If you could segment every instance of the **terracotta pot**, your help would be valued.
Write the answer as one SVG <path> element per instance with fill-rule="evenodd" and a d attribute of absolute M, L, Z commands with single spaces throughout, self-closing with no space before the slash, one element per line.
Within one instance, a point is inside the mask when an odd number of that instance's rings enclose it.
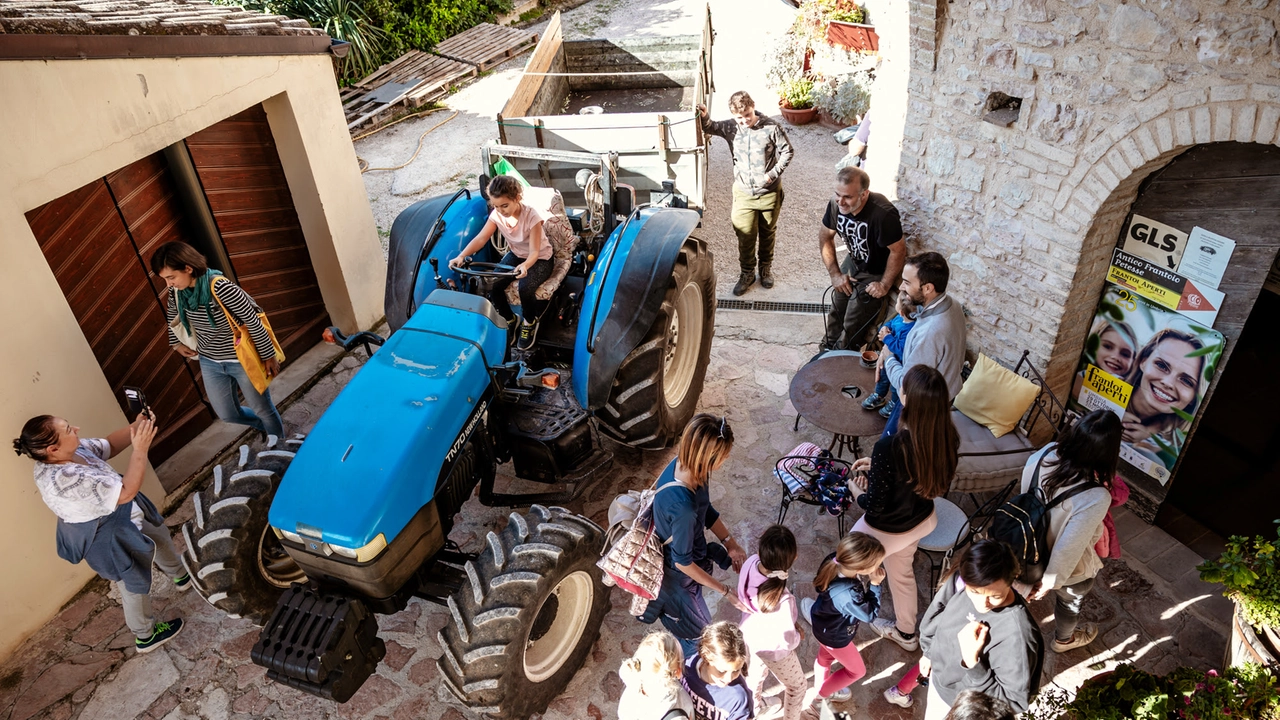
<path fill-rule="evenodd" d="M 878 51 L 878 37 L 873 26 L 835 21 L 830 21 L 826 29 L 826 39 L 829 44 L 851 50 L 865 52 L 873 52 Z"/>
<path fill-rule="evenodd" d="M 798 110 L 781 104 L 778 106 L 787 122 L 793 125 L 802 125 L 810 123 L 816 118 L 818 111 L 817 107 L 812 107 Z"/>

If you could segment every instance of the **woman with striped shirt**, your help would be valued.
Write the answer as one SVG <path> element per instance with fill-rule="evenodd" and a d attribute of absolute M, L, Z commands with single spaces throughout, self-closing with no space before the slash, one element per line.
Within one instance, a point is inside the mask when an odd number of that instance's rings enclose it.
<path fill-rule="evenodd" d="M 169 291 L 166 312 L 167 321 L 172 324 L 175 316 L 197 340 L 197 351 L 180 343 L 172 328 L 168 329 L 169 345 L 185 358 L 198 358 L 207 395 L 218 417 L 224 421 L 249 426 L 267 435 L 284 436 L 283 423 L 268 390 L 258 393 L 236 355 L 232 330 L 228 323 L 222 307 L 246 330 L 264 364 L 267 376 L 274 377 L 280 370 L 270 335 L 258 317 L 259 308 L 247 293 L 229 279 L 213 281 L 223 273 L 209 268 L 206 258 L 191 246 L 181 242 L 170 242 L 161 246 L 151 257 L 151 270 L 165 281 Z M 248 407 L 241 406 L 236 397 L 237 385 Z"/>

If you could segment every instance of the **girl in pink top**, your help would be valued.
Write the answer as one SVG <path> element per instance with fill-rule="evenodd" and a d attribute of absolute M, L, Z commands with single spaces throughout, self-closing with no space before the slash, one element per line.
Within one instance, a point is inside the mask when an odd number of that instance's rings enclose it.
<path fill-rule="evenodd" d="M 553 249 L 547 233 L 568 230 L 568 220 L 552 211 L 558 191 L 548 188 L 523 187 L 514 176 L 500 175 L 493 178 L 488 185 L 489 202 L 493 209 L 483 228 L 449 264 L 451 268 L 459 268 L 469 256 L 481 250 L 497 230 L 505 239 L 509 250 L 500 263 L 516 267 L 516 277 L 497 279 L 492 286 L 491 299 L 497 311 L 510 321 L 514 321 L 514 314 L 506 298 L 507 285 L 517 279 L 523 315 L 516 346 L 523 351 L 531 348 L 536 338 L 537 323 L 549 304 L 549 293 L 539 293 L 538 289 L 551 276 L 553 269 Z"/>
<path fill-rule="evenodd" d="M 760 716 L 764 709 L 763 684 L 771 671 L 784 687 L 783 720 L 799 720 L 807 685 L 805 673 L 795 652 L 803 637 L 796 624 L 798 615 L 797 603 L 786 584 L 789 570 L 798 555 L 797 544 L 793 533 L 783 525 L 772 525 L 765 530 L 758 542 L 758 553 L 747 559 L 740 572 L 738 594 L 746 608 L 740 626 L 749 650 L 761 662 L 751 662 L 746 679 L 754 700 L 756 717 Z"/>

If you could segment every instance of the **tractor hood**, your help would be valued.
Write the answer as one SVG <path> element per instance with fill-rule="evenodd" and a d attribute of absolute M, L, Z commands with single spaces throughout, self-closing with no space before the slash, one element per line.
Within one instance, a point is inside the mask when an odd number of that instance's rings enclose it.
<path fill-rule="evenodd" d="M 506 341 L 506 327 L 486 299 L 438 289 L 359 371 L 328 408 L 298 452 L 281 483 L 268 516 L 271 526 L 352 549 L 364 547 L 381 533 L 390 544 L 419 509 L 433 499 L 441 469 L 454 460 L 458 435 L 474 431 L 492 392 L 488 365 L 502 362 Z"/>

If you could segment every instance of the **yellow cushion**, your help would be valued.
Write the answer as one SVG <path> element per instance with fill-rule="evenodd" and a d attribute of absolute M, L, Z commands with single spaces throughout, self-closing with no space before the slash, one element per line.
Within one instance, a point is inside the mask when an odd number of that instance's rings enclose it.
<path fill-rule="evenodd" d="M 984 355 L 979 355 L 977 363 L 954 402 L 955 408 L 969 418 L 987 427 L 997 439 L 1010 432 L 1025 413 L 1040 391 L 1039 386 L 1029 380 L 1014 373 Z"/>

